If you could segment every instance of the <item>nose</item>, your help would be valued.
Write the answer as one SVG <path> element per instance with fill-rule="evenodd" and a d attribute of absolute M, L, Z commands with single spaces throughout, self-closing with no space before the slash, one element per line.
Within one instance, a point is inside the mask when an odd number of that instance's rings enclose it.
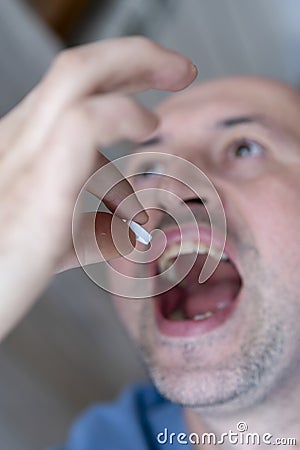
<path fill-rule="evenodd" d="M 192 197 L 190 198 L 184 199 L 183 201 L 188 204 L 197 204 L 203 206 L 207 203 L 207 199 L 203 197 L 203 198 L 196 197 Z"/>
<path fill-rule="evenodd" d="M 188 223 L 195 223 L 194 220 L 199 224 L 205 224 L 211 228 L 211 246 L 217 245 L 214 240 L 218 235 L 219 243 L 226 239 L 226 221 L 225 210 L 221 199 L 216 188 L 210 179 L 202 172 L 198 170 L 196 166 L 187 174 L 176 173 L 173 165 L 172 170 L 168 171 L 168 176 L 164 175 L 161 180 L 160 187 L 163 193 L 159 193 L 158 200 L 159 209 L 165 212 L 160 218 L 159 227 L 163 228 L 175 223 L 178 225 Z M 211 258 L 207 263 L 208 272 L 210 269 Z M 200 279 L 205 282 L 206 275 Z"/>
<path fill-rule="evenodd" d="M 160 206 L 170 211 L 181 206 L 182 202 L 191 205 L 206 207 L 213 206 L 215 202 L 216 191 L 212 183 L 204 173 L 195 166 L 194 165 L 193 173 L 188 173 L 191 171 L 184 172 L 173 166 L 168 172 L 161 177 L 160 186 L 160 191 L 158 197 L 158 202 Z"/>

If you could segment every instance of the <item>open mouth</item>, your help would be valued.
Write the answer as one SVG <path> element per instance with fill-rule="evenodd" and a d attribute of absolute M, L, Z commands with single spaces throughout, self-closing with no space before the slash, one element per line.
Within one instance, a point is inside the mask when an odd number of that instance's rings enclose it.
<path fill-rule="evenodd" d="M 200 244 L 190 237 L 185 237 L 181 243 L 175 240 L 168 245 L 165 251 L 157 261 L 156 271 L 175 285 L 177 280 L 183 279 L 169 290 L 155 297 L 155 314 L 159 329 L 164 334 L 171 336 L 193 336 L 208 332 L 224 323 L 232 314 L 237 304 L 242 284 L 242 280 L 236 265 L 231 254 L 227 252 L 225 247 L 224 252 L 217 248 L 210 248 L 210 240 Z M 209 279 L 203 283 L 198 283 L 199 275 L 207 258 L 213 258 L 220 261 L 216 269 Z"/>

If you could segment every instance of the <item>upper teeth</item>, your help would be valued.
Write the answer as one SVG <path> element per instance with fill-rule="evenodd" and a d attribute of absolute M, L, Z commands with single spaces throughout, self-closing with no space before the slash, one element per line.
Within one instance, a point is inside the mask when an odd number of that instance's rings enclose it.
<path fill-rule="evenodd" d="M 205 244 L 200 243 L 193 241 L 182 241 L 181 243 L 179 242 L 173 244 L 169 247 L 166 250 L 158 260 L 159 271 L 163 272 L 171 266 L 177 256 L 180 255 L 195 253 L 200 254 L 208 254 L 219 261 L 221 259 L 228 262 L 229 258 L 228 255 L 220 250 L 215 248 L 211 248 Z"/>

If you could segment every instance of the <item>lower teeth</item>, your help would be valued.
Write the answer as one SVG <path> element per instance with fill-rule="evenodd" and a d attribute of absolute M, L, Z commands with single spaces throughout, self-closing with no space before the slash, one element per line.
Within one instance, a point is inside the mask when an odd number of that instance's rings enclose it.
<path fill-rule="evenodd" d="M 193 317 L 193 320 L 200 321 L 208 318 L 212 316 L 214 314 L 210 311 L 207 312 L 203 314 L 198 314 Z"/>
<path fill-rule="evenodd" d="M 213 312 L 209 311 L 206 311 L 208 312 L 202 314 L 198 314 L 194 316 L 190 319 L 187 317 L 185 317 L 181 309 L 177 308 L 169 315 L 168 319 L 171 320 L 175 321 L 190 320 L 201 321 L 213 316 Z"/>

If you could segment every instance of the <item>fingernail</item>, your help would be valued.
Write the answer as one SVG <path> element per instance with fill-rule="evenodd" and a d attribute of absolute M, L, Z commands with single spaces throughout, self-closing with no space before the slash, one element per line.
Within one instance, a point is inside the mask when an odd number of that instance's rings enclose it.
<path fill-rule="evenodd" d="M 193 63 L 191 63 L 191 70 L 193 74 L 193 75 L 195 78 L 198 74 L 198 70 L 197 66 Z"/>
<path fill-rule="evenodd" d="M 152 236 L 140 225 L 134 221 L 127 221 L 128 224 L 130 229 L 131 229 L 136 236 L 136 240 L 144 244 L 144 245 L 148 245 L 151 241 L 152 240 Z"/>
<path fill-rule="evenodd" d="M 134 216 L 134 221 L 137 222 L 142 225 L 146 223 L 149 219 L 149 217 L 147 213 L 143 210 Z M 142 208 L 142 205 L 141 206 Z"/>

